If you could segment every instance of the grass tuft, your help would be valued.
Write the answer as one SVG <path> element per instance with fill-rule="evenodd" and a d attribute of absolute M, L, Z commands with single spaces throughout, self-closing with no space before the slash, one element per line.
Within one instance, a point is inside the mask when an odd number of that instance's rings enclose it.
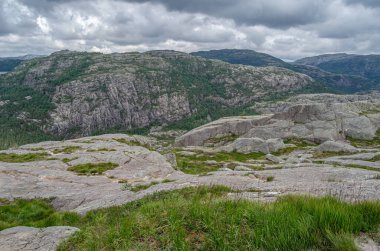
<path fill-rule="evenodd" d="M 68 153 L 73 153 L 81 149 L 81 147 L 79 146 L 65 146 L 67 147 L 56 149 L 54 149 L 53 152 L 55 154 L 63 153 L 70 154 Z"/>
<path fill-rule="evenodd" d="M 117 165 L 119 164 L 109 162 L 107 163 L 102 163 L 92 164 L 92 163 L 76 165 L 68 168 L 67 170 L 75 172 L 78 174 L 83 175 L 100 175 L 104 172 L 108 170 L 111 170 L 119 166 Z"/>

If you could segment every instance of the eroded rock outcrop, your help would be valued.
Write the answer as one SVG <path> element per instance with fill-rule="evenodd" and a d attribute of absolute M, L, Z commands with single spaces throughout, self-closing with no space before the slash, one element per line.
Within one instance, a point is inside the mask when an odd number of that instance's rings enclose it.
<path fill-rule="evenodd" d="M 374 138 L 379 127 L 380 109 L 380 99 L 375 98 L 367 100 L 357 97 L 356 101 L 350 102 L 343 98 L 337 95 L 328 95 L 329 102 L 325 103 L 317 102 L 312 102 L 304 104 L 289 101 L 286 106 L 281 107 L 282 112 L 276 112 L 272 114 L 240 118 L 238 117 L 224 118 L 195 129 L 176 139 L 176 146 L 195 146 L 204 145 L 211 138 L 220 138 L 224 135 L 235 134 L 239 137 L 232 145 L 241 145 L 240 142 L 259 138 L 263 140 L 276 139 L 292 139 L 297 138 L 306 140 L 317 143 L 321 143 L 327 141 L 335 141 L 344 140 L 348 138 L 370 140 Z M 245 127 L 241 127 L 237 130 L 236 125 L 243 119 Z M 336 97 L 337 102 L 332 102 L 332 97 Z M 304 98 L 308 95 L 302 95 Z M 256 145 L 260 145 L 258 141 Z"/>

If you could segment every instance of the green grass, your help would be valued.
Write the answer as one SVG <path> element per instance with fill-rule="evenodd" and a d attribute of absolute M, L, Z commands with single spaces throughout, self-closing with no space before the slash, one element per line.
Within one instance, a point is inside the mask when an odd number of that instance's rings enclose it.
<path fill-rule="evenodd" d="M 327 158 L 337 156 L 341 156 L 352 155 L 355 153 L 339 152 L 323 152 L 317 151 L 313 153 L 313 158 Z"/>
<path fill-rule="evenodd" d="M 148 184 L 144 184 L 133 186 L 129 189 L 131 190 L 129 191 L 136 192 L 148 189 L 149 187 L 159 184 L 159 182 L 152 182 Z"/>
<path fill-rule="evenodd" d="M 160 192 L 143 198 L 143 199 L 120 206 L 92 211 L 81 217 L 74 213 L 55 212 L 48 202 L 42 200 L 6 202 L 0 206 L 0 230 L 17 225 L 40 227 L 63 225 L 74 226 L 82 229 L 59 246 L 58 250 L 248 250 L 357 250 L 352 239 L 362 233 L 366 233 L 371 236 L 378 232 L 380 224 L 380 202 L 370 202 L 346 203 L 330 197 L 318 198 L 302 196 L 286 196 L 273 203 L 261 203 L 242 200 L 230 200 L 225 195 L 233 191 L 225 186 L 189 188 L 168 192 Z"/>
<path fill-rule="evenodd" d="M 274 181 L 275 177 L 273 176 L 268 176 L 267 178 L 266 176 L 266 181 L 269 182 L 270 182 Z"/>
<path fill-rule="evenodd" d="M 380 172 L 380 168 L 375 168 L 362 165 L 352 164 L 348 164 L 350 165 L 345 165 L 345 167 L 355 168 L 364 169 L 372 171 L 375 171 Z"/>
<path fill-rule="evenodd" d="M 64 158 L 63 157 L 62 162 L 67 163 L 68 163 L 74 160 L 78 159 L 78 157 L 73 157 L 75 158 Z"/>
<path fill-rule="evenodd" d="M 68 168 L 67 170 L 75 172 L 78 174 L 83 175 L 99 175 L 108 170 L 111 170 L 119 166 L 117 165 L 119 164 L 109 162 L 107 163 L 102 163 L 92 164 L 92 163 L 76 165 Z"/>
<path fill-rule="evenodd" d="M 105 152 L 116 151 L 116 149 L 103 148 L 100 148 L 96 149 L 90 149 L 86 151 L 88 152 Z"/>
<path fill-rule="evenodd" d="M 114 138 L 114 140 L 120 143 L 126 144 L 132 146 L 139 146 L 144 147 L 148 149 L 152 149 L 151 148 L 149 144 L 145 144 L 138 142 L 140 141 L 134 140 L 128 140 L 124 138 Z"/>
<path fill-rule="evenodd" d="M 0 153 L 0 162 L 16 163 L 31 162 L 36 161 L 47 160 L 48 153 L 34 153 L 20 154 L 8 153 L 10 154 L 4 153 Z"/>
<path fill-rule="evenodd" d="M 380 161 L 380 155 L 377 155 L 372 158 L 373 159 L 367 160 L 373 162 Z"/>
<path fill-rule="evenodd" d="M 306 140 L 291 138 L 293 139 L 285 139 L 284 142 L 286 144 L 292 144 L 296 146 L 291 147 L 287 147 L 282 149 L 277 152 L 272 153 L 273 155 L 278 156 L 287 155 L 297 150 L 302 150 L 310 146 L 316 145 L 305 141 Z"/>
<path fill-rule="evenodd" d="M 234 141 L 239 137 L 238 135 L 231 133 L 229 134 L 223 135 L 215 137 L 210 138 L 206 140 L 203 144 L 213 144 L 224 143 L 222 144 Z"/>
<path fill-rule="evenodd" d="M 80 216 L 74 213 L 64 212 L 66 213 L 59 213 L 55 211 L 48 201 L 44 200 L 30 200 L 18 199 L 11 202 L 7 201 L 3 202 L 0 206 L 0 231 L 7 228 L 19 226 L 44 227 L 62 225 L 72 225 L 76 223 L 80 218 Z"/>
<path fill-rule="evenodd" d="M 241 200 L 235 201 L 226 199 L 222 196 L 231 190 L 222 187 L 206 188 L 190 188 L 168 193 L 159 193 L 122 206 L 90 212 L 82 220 L 81 230 L 60 246 L 58 250 L 210 250 L 356 250 L 353 240 L 354 236 L 364 232 L 376 232 L 380 224 L 380 202 L 365 202 L 354 204 L 349 204 L 327 197 L 322 199 L 298 196 L 287 196 L 272 204 L 263 204 Z"/>
<path fill-rule="evenodd" d="M 353 146 L 358 147 L 380 147 L 380 130 L 378 130 L 374 139 L 370 140 L 359 139 L 355 139 L 351 137 L 347 137 L 347 138 Z"/>
<path fill-rule="evenodd" d="M 79 146 L 65 146 L 67 147 L 56 149 L 54 149 L 53 152 L 55 154 L 63 153 L 70 154 L 68 153 L 73 153 L 81 149 L 83 149 Z"/>
<path fill-rule="evenodd" d="M 204 163 L 205 161 L 210 160 L 214 160 L 218 162 L 245 162 L 249 160 L 261 159 L 266 155 L 262 153 L 253 153 L 245 154 L 236 152 L 232 152 L 228 153 L 227 152 L 209 153 L 204 153 L 199 151 L 196 155 L 192 156 L 183 156 L 179 154 L 176 154 L 177 161 L 177 165 L 178 169 L 188 174 L 203 174 L 214 171 L 218 170 L 221 166 L 219 164 L 213 165 L 209 165 Z"/>

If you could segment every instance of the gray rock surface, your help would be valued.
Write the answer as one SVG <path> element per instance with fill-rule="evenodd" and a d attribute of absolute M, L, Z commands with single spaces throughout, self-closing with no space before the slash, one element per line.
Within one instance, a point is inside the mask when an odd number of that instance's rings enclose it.
<path fill-rule="evenodd" d="M 61 226 L 56 227 L 39 228 L 27 227 L 15 227 L 7 229 L 0 231 L 0 250 L 5 251 L 32 251 L 36 250 L 41 251 L 51 251 L 55 250 L 58 245 L 72 234 L 77 231 L 79 231 L 79 229 L 73 227 Z"/>

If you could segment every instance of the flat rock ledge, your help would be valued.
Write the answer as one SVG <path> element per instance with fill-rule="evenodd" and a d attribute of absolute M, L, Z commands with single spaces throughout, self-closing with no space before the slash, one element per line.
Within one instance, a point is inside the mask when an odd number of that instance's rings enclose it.
<path fill-rule="evenodd" d="M 50 251 L 55 250 L 60 243 L 66 239 L 75 232 L 80 230 L 78 228 L 65 226 L 52 227 L 42 228 L 41 229 L 37 228 L 20 226 L 7 229 L 0 231 L 0 249 L 3 251 L 27 251 L 31 250 L 46 251 Z"/>

